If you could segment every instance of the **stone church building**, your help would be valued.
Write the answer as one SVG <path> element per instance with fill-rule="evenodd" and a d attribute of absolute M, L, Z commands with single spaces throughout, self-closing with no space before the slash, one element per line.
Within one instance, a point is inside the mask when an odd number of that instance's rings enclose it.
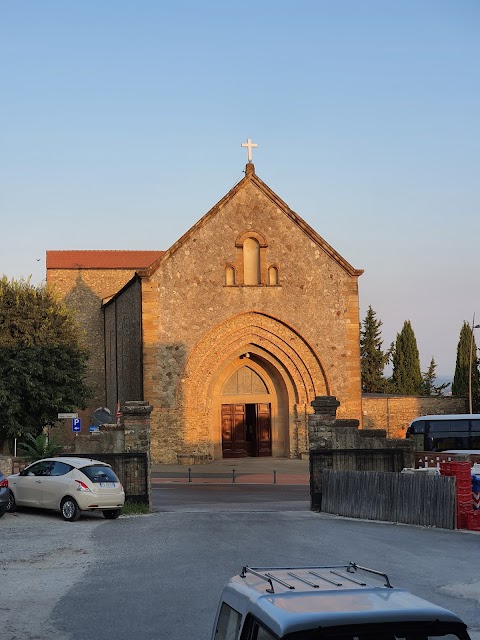
<path fill-rule="evenodd" d="M 314 396 L 335 395 L 340 402 L 338 417 L 362 419 L 359 337 L 358 278 L 360 274 L 256 175 L 253 163 L 247 163 L 245 177 L 167 251 L 47 251 L 47 280 L 76 310 L 90 354 L 90 383 L 94 390 L 90 408 L 82 414 L 87 425 L 94 409 L 106 405 L 114 416 L 118 402 L 146 400 L 154 407 L 151 416 L 151 460 L 175 464 L 181 455 L 194 454 L 208 459 L 249 456 L 297 457 L 308 448 L 307 418 Z"/>

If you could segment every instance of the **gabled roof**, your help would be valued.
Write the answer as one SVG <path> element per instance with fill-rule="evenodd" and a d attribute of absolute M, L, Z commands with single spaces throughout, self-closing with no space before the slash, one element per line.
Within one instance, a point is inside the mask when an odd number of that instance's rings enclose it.
<path fill-rule="evenodd" d="M 211 209 L 175 243 L 152 263 L 148 267 L 138 271 L 140 277 L 150 277 L 158 268 L 163 261 L 167 260 L 172 255 L 192 236 L 222 209 L 232 198 L 249 184 L 253 184 L 283 212 L 296 225 L 314 242 L 326 253 L 332 257 L 349 275 L 360 276 L 364 270 L 355 269 L 318 234 L 276 194 L 256 175 L 253 163 L 246 164 L 245 177 L 236 185 Z"/>
<path fill-rule="evenodd" d="M 163 255 L 164 251 L 92 250 L 68 250 L 64 251 L 47 251 L 46 258 L 46 269 L 130 269 L 135 270 L 148 268 L 155 261 Z"/>

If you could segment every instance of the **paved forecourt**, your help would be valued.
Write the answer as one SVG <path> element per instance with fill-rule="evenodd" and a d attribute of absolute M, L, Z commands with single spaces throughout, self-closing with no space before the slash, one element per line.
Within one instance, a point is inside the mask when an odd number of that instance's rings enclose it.
<path fill-rule="evenodd" d="M 205 464 L 199 464 L 190 466 L 158 464 L 152 465 L 152 485 L 169 483 L 236 484 L 268 484 L 291 485 L 309 485 L 309 461 L 283 458 L 235 458 L 218 460 Z"/>

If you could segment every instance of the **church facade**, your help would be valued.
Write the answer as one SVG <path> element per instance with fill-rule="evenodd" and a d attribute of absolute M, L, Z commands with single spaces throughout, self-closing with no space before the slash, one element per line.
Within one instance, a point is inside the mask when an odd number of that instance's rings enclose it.
<path fill-rule="evenodd" d="M 358 278 L 360 274 L 257 176 L 253 164 L 248 162 L 244 178 L 167 251 L 47 251 L 47 279 L 77 312 L 90 353 L 92 403 L 85 415 L 86 420 L 98 406 L 107 406 L 114 414 L 119 401 L 146 400 L 154 407 L 151 416 L 151 460 L 175 464 L 181 455 L 194 454 L 210 459 L 250 456 L 297 457 L 308 448 L 307 418 L 315 395 L 335 395 L 340 402 L 338 417 L 362 419 L 359 334 Z"/>

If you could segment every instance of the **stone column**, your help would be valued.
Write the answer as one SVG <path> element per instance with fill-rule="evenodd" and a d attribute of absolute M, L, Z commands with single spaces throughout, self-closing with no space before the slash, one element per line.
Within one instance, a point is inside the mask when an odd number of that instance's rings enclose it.
<path fill-rule="evenodd" d="M 146 486 L 149 509 L 151 509 L 151 475 L 150 452 L 150 415 L 153 409 L 146 401 L 126 401 L 122 407 L 122 412 L 125 440 L 125 453 L 147 453 L 147 467 L 146 471 L 147 475 L 147 488 Z"/>
<path fill-rule="evenodd" d="M 122 411 L 125 439 L 125 452 L 147 452 L 150 456 L 150 417 L 153 407 L 149 405 L 147 401 L 127 401 L 122 407 Z"/>
<path fill-rule="evenodd" d="M 332 447 L 333 436 L 332 431 L 335 425 L 337 409 L 341 403 L 333 396 L 318 396 L 311 403 L 315 413 L 308 416 L 309 451 L 313 450 Z"/>

